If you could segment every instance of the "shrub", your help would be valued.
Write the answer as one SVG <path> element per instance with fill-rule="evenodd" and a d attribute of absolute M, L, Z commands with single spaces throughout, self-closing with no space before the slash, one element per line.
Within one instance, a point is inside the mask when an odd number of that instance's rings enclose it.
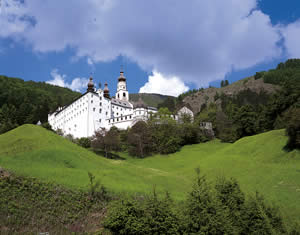
<path fill-rule="evenodd" d="M 178 126 L 175 121 L 170 119 L 171 120 L 160 120 L 160 122 L 152 123 L 151 124 L 150 129 L 152 134 L 153 140 L 154 148 L 158 153 L 165 154 L 173 153 L 179 150 L 181 146 L 182 139 L 180 137 L 180 132 Z"/>
<path fill-rule="evenodd" d="M 154 190 L 153 195 L 146 197 L 143 199 L 136 199 L 132 197 L 120 200 L 112 203 L 109 209 L 107 218 L 104 222 L 104 227 L 110 230 L 114 234 L 178 234 L 179 230 L 179 220 L 178 218 L 172 209 L 172 202 L 167 194 L 165 198 L 159 199 Z"/>
<path fill-rule="evenodd" d="M 200 175 L 199 169 L 196 169 L 197 175 L 191 191 L 186 200 L 180 204 L 174 204 L 167 192 L 165 198 L 159 198 L 154 189 L 152 195 L 141 198 L 123 198 L 112 203 L 108 210 L 108 214 L 104 222 L 104 227 L 108 229 L 114 234 L 286 234 L 287 232 L 281 215 L 277 207 L 267 205 L 263 197 L 257 193 L 254 197 L 246 198 L 244 194 L 241 190 L 236 180 L 232 179 L 219 178 L 214 188 L 207 180 L 205 176 Z M 291 231 L 293 234 L 297 234 L 298 227 L 294 226 Z"/>
<path fill-rule="evenodd" d="M 289 138 L 287 143 L 286 147 L 291 150 L 294 149 L 300 149 L 300 108 L 295 108 L 291 110 L 289 116 L 290 118 L 287 125 L 286 132 Z"/>
<path fill-rule="evenodd" d="M 53 131 L 51 125 L 47 122 L 46 122 L 42 124 L 42 127 L 48 130 Z"/>
<path fill-rule="evenodd" d="M 224 210 L 222 204 L 217 201 L 215 195 L 211 186 L 207 181 L 205 176 L 201 176 L 199 171 L 197 168 L 197 176 L 193 186 L 192 191 L 188 195 L 186 203 L 186 207 L 184 213 L 184 229 L 186 233 L 191 234 L 232 234 L 233 230 L 229 216 L 228 212 Z"/>
<path fill-rule="evenodd" d="M 256 72 L 255 77 L 254 75 L 255 80 L 256 80 L 263 77 L 263 76 L 265 72 L 266 71 L 262 71 L 260 72 Z"/>
<path fill-rule="evenodd" d="M 82 137 L 83 138 L 79 138 L 77 141 L 78 145 L 80 145 L 82 147 L 86 148 L 90 148 L 91 146 L 91 142 L 90 138 Z"/>

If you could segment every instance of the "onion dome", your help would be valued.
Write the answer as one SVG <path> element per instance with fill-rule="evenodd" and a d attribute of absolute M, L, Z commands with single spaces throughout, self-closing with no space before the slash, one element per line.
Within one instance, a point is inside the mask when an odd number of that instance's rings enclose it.
<path fill-rule="evenodd" d="M 91 76 L 88 83 L 88 86 L 87 91 L 90 92 L 94 92 L 94 86 L 93 79 Z"/>
<path fill-rule="evenodd" d="M 109 92 L 108 85 L 106 82 L 103 90 L 104 94 L 104 97 L 109 98 L 110 98 Z"/>
<path fill-rule="evenodd" d="M 147 109 L 147 105 L 143 102 L 141 98 L 139 98 L 138 102 L 134 104 L 134 109 L 141 108 Z"/>
<path fill-rule="evenodd" d="M 124 76 L 124 73 L 121 69 L 120 74 L 120 75 L 118 79 L 119 83 L 120 81 L 124 81 L 125 83 L 126 79 Z"/>

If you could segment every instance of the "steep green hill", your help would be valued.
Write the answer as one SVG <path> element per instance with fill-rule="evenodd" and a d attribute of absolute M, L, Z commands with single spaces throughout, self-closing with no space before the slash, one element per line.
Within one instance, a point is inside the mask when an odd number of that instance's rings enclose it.
<path fill-rule="evenodd" d="M 238 179 L 242 188 L 249 193 L 253 193 L 257 190 L 265 195 L 267 199 L 276 203 L 282 208 L 285 215 L 289 218 L 300 218 L 300 151 L 284 152 L 283 147 L 287 140 L 282 129 L 254 136 L 243 138 L 233 144 L 224 144 L 217 140 L 197 145 L 186 146 L 178 153 L 162 156 L 158 155 L 144 159 L 136 159 L 122 153 L 126 160 L 111 160 L 100 157 L 91 152 L 76 145 L 49 131 L 37 126 L 29 125 L 24 125 L 0 136 L 0 166 L 21 175 L 36 177 L 42 180 L 54 182 L 72 188 L 85 188 L 88 183 L 87 172 L 92 172 L 107 188 L 116 192 L 142 193 L 151 191 L 154 184 L 160 192 L 167 190 L 177 199 L 183 199 L 190 188 L 191 180 L 194 176 L 194 168 L 198 167 L 212 180 L 219 176 L 233 177 Z"/>

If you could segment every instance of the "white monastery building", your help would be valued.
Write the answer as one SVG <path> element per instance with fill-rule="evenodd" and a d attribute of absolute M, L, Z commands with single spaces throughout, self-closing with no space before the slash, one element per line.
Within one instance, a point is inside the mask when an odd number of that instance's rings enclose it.
<path fill-rule="evenodd" d="M 109 129 L 113 126 L 115 126 L 120 129 L 126 129 L 132 126 L 137 122 L 141 120 L 147 121 L 151 115 L 157 112 L 156 108 L 146 106 L 141 102 L 139 102 L 134 105 L 129 102 L 129 93 L 127 89 L 126 79 L 122 70 L 118 79 L 117 91 L 114 99 L 110 97 L 108 87 L 106 82 L 104 89 L 99 88 L 97 91 L 94 87 L 93 78 L 91 77 L 88 83 L 87 91 L 69 105 L 63 107 L 59 107 L 56 111 L 48 115 L 48 121 L 53 130 L 61 129 L 64 135 L 70 134 L 77 138 L 92 136 L 98 130 L 102 128 Z"/>

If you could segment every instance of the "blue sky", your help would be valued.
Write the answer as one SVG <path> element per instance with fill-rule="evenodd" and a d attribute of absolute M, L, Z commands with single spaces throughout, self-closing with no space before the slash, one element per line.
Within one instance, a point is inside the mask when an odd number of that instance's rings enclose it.
<path fill-rule="evenodd" d="M 300 57 L 300 51 L 298 41 L 300 37 L 300 1 L 294 0 L 277 1 L 271 0 L 202 0 L 192 0 L 188 1 L 178 0 L 156 0 L 150 1 L 130 0 L 126 1 L 116 0 L 94 0 L 66 2 L 55 0 L 27 0 L 21 2 L 13 0 L 0 0 L 0 74 L 26 80 L 43 81 L 84 91 L 87 79 L 92 73 L 96 84 L 108 82 L 112 95 L 114 94 L 121 64 L 123 65 L 130 93 L 149 92 L 176 95 L 187 90 L 212 85 L 218 86 L 221 79 L 227 79 L 232 82 L 254 74 L 258 71 L 274 68 L 278 63 L 290 58 Z"/>

